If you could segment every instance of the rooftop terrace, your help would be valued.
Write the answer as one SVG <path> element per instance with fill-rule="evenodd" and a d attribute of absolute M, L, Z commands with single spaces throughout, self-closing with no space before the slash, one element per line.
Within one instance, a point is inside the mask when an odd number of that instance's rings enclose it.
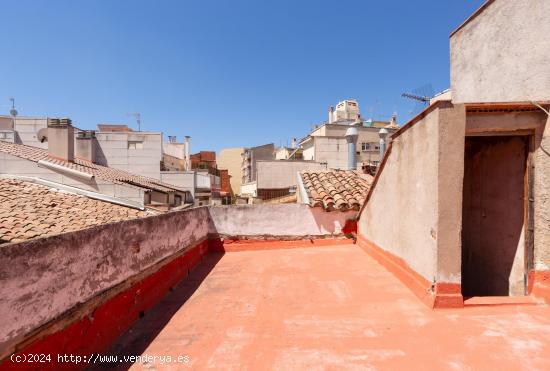
<path fill-rule="evenodd" d="M 170 356 L 174 359 L 181 355 L 189 356 L 187 366 L 193 369 L 337 369 L 341 370 L 372 369 L 433 369 L 543 369 L 547 367 L 550 348 L 550 314 L 547 307 L 538 305 L 474 306 L 463 309 L 434 311 L 428 308 L 398 280 L 356 245 L 343 244 L 323 247 L 234 252 L 223 254 L 211 254 L 179 285 L 117 341 L 106 354 L 117 355 L 133 355 Z M 136 364 L 131 369 L 149 369 L 160 364 Z M 131 365 L 123 363 L 118 369 L 126 369 Z"/>

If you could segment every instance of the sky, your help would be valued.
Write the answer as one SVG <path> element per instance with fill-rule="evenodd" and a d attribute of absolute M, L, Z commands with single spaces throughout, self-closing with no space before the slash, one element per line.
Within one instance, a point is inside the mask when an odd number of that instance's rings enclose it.
<path fill-rule="evenodd" d="M 401 126 L 414 114 L 417 105 L 400 94 L 429 84 L 435 93 L 449 87 L 449 34 L 482 4 L 484 0 L 354 0 L 340 1 L 318 0 L 196 0 L 68 1 L 46 0 L 0 0 L 3 17 L 0 27 L 0 44 L 3 50 L 0 66 L 0 114 L 8 114 L 13 96 L 20 116 L 71 117 L 74 125 L 83 129 L 95 129 L 98 123 L 123 123 L 137 129 L 132 113 L 141 113 L 142 130 L 163 132 L 165 136 L 192 136 L 192 152 L 263 144 L 288 145 L 293 137 L 305 137 L 313 125 L 326 120 L 328 107 L 343 99 L 358 99 L 362 117 L 386 120 L 396 111 Z"/>

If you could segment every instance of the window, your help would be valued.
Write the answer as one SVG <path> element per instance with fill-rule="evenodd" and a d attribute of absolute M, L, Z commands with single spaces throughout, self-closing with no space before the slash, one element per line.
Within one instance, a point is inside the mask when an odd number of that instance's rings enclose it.
<path fill-rule="evenodd" d="M 128 149 L 143 149 L 143 142 L 141 141 L 128 141 Z"/>
<path fill-rule="evenodd" d="M 377 151 L 379 150 L 379 146 L 378 143 L 374 142 L 365 142 L 361 143 L 361 150 L 362 152 L 373 151 Z"/>

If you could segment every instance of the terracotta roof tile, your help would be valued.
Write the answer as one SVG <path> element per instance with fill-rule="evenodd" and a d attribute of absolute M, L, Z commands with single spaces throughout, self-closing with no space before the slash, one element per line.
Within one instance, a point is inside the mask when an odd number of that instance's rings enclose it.
<path fill-rule="evenodd" d="M 333 171 L 304 171 L 300 173 L 304 187 L 308 195 L 311 207 L 323 207 L 326 211 L 339 210 L 343 211 L 351 209 L 358 210 L 362 205 L 372 182 L 372 176 L 355 171 L 331 170 Z"/>
<path fill-rule="evenodd" d="M 155 213 L 148 211 L 142 211 L 89 198 L 40 185 L 16 179 L 0 178 L 0 234 L 0 243 L 16 242 L 78 230 L 102 224 L 147 216 Z"/>
<path fill-rule="evenodd" d="M 69 162 L 49 157 L 47 150 L 30 146 L 0 141 L 0 151 L 17 157 L 36 162 L 42 160 L 92 175 L 100 179 L 118 184 L 123 184 L 145 189 L 163 192 L 171 192 L 175 191 L 186 192 L 186 191 L 175 186 L 165 183 L 153 178 L 137 175 L 121 170 L 96 164 L 82 159 L 75 158 L 74 162 Z"/>

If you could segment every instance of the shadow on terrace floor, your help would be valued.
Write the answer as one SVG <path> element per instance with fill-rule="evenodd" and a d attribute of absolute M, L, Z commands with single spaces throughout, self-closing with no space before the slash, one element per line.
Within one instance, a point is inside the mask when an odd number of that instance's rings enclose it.
<path fill-rule="evenodd" d="M 117 339 L 115 343 L 99 357 L 110 356 L 117 356 L 119 361 L 124 356 L 134 356 L 143 354 L 149 345 L 157 336 L 167 324 L 173 316 L 186 302 L 193 294 L 216 265 L 225 253 L 209 253 L 203 259 L 199 265 L 157 304 L 153 307 L 125 333 Z M 87 370 L 127 370 L 134 364 L 131 362 L 124 363 L 116 362 L 106 362 L 92 366 Z"/>

